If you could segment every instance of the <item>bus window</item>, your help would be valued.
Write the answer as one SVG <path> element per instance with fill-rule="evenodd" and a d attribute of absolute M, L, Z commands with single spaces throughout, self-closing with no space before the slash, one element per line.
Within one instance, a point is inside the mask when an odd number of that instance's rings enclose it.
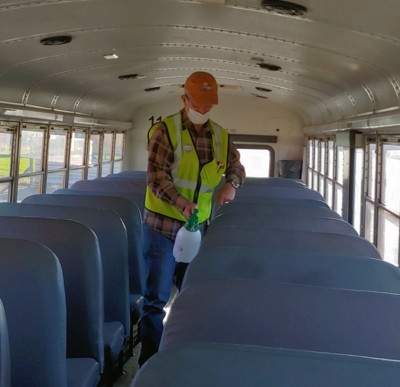
<path fill-rule="evenodd" d="M 50 135 L 49 146 L 48 165 L 47 167 L 49 171 L 57 169 L 61 169 L 65 167 L 66 142 L 67 142 L 67 131 L 51 131 Z"/>
<path fill-rule="evenodd" d="M 382 187 L 381 200 L 383 204 L 391 210 L 400 213 L 400 197 L 399 199 L 400 185 L 399 175 L 400 171 L 400 146 L 387 144 L 384 144 L 382 148 Z"/>
<path fill-rule="evenodd" d="M 9 133 L 0 133 L 0 178 L 10 177 L 11 173 L 11 156 L 12 148 L 13 134 Z"/>
<path fill-rule="evenodd" d="M 69 173 L 69 178 L 68 182 L 69 188 L 76 182 L 84 179 L 84 169 L 71 169 Z"/>
<path fill-rule="evenodd" d="M 253 149 L 239 148 L 240 156 L 240 160 L 245 168 L 246 172 L 246 177 L 256 177 L 261 178 L 270 177 L 270 151 L 267 149 Z"/>
<path fill-rule="evenodd" d="M 43 176 L 41 175 L 34 175 L 36 176 L 20 177 L 18 180 L 18 186 L 17 201 L 19 202 L 26 198 L 27 197 L 32 195 L 41 193 L 42 189 L 42 184 Z"/>
<path fill-rule="evenodd" d="M 113 169 L 113 173 L 118 173 L 122 171 L 122 165 L 124 142 L 124 134 L 122 133 L 116 133 L 115 145 L 114 158 Z"/>
<path fill-rule="evenodd" d="M 343 187 L 344 165 L 344 148 L 341 146 L 336 146 L 336 169 L 335 192 L 335 204 L 334 209 L 339 215 L 343 215 Z"/>
<path fill-rule="evenodd" d="M 91 134 L 90 137 L 89 153 L 89 157 L 88 164 L 89 162 L 88 175 L 88 180 L 93 179 L 98 177 L 98 172 L 100 145 L 100 134 Z"/>
<path fill-rule="evenodd" d="M 372 243 L 374 243 L 374 212 L 375 214 L 374 204 L 368 201 L 366 203 L 365 224 L 365 238 L 371 242 Z"/>
<path fill-rule="evenodd" d="M 72 135 L 71 145 L 70 158 L 70 167 L 77 167 L 84 166 L 85 145 L 86 139 L 86 133 L 84 132 L 76 132 L 74 131 Z"/>
<path fill-rule="evenodd" d="M 399 218 L 380 208 L 379 211 L 378 243 L 378 247 L 381 254 L 384 260 L 398 266 L 399 264 Z"/>
<path fill-rule="evenodd" d="M 399 196 L 400 186 L 400 182 L 398 178 L 400 171 L 400 146 L 396 144 L 384 144 L 381 146 L 382 158 L 381 169 L 380 173 L 381 179 L 379 211 L 377 233 L 377 246 L 384 260 L 398 266 L 399 262 L 399 245 L 400 201 Z"/>
<path fill-rule="evenodd" d="M 94 179 L 98 177 L 98 166 L 94 166 L 96 167 L 89 167 L 88 170 L 88 180 Z"/>
<path fill-rule="evenodd" d="M 361 234 L 361 220 L 362 194 L 363 168 L 364 154 L 364 150 L 358 147 L 355 151 L 354 161 L 355 163 L 355 177 L 354 194 L 353 217 L 353 225 L 359 234 Z"/>
<path fill-rule="evenodd" d="M 63 172 L 53 172 L 48 174 L 47 177 L 46 189 L 46 193 L 52 193 L 57 190 L 63 188 L 64 188 L 65 182 L 65 171 L 61 171 Z"/>
<path fill-rule="evenodd" d="M 112 171 L 112 154 L 113 142 L 114 134 L 112 133 L 104 133 L 103 142 L 102 157 L 102 161 L 101 176 L 104 177 L 111 173 Z"/>
<path fill-rule="evenodd" d="M 325 196 L 325 183 L 326 165 L 325 166 L 326 159 L 325 161 L 326 153 L 325 154 L 326 146 L 326 142 L 321 140 L 320 145 L 320 166 L 319 171 L 320 169 L 319 184 L 319 191 L 322 196 Z"/>
<path fill-rule="evenodd" d="M 313 172 L 312 174 L 313 166 L 314 157 L 313 159 L 314 146 L 313 148 L 314 143 L 313 140 L 308 140 L 308 147 L 307 145 L 308 153 L 308 166 L 307 181 L 307 185 L 311 190 L 313 187 Z"/>
<path fill-rule="evenodd" d="M 371 199 L 375 199 L 375 191 L 376 169 L 376 144 L 369 144 L 368 147 L 368 175 L 367 196 L 371 198 Z"/>
<path fill-rule="evenodd" d="M 17 200 L 18 202 L 31 195 L 35 194 L 42 193 L 43 181 L 44 174 L 43 170 L 44 164 L 44 138 L 47 128 L 43 126 L 29 124 L 25 124 L 21 132 L 19 167 Z"/>
<path fill-rule="evenodd" d="M 116 161 L 115 163 L 114 161 L 113 172 L 114 173 L 118 173 L 122 172 L 122 161 Z"/>
<path fill-rule="evenodd" d="M 115 153 L 115 160 L 122 160 L 123 154 L 124 138 L 124 134 L 122 133 L 118 133 L 116 134 Z"/>
<path fill-rule="evenodd" d="M 85 153 L 87 137 L 87 130 L 74 130 L 72 134 L 71 141 L 69 161 L 69 165 L 68 186 L 69 188 L 77 181 L 81 180 L 85 178 Z"/>
<path fill-rule="evenodd" d="M 328 178 L 333 179 L 334 163 L 334 142 L 332 141 L 328 141 L 328 157 L 327 174 Z"/>
<path fill-rule="evenodd" d="M 66 149 L 68 130 L 58 130 L 53 128 L 50 130 L 49 147 L 48 155 L 47 168 L 48 172 L 46 180 L 46 193 L 53 193 L 56 189 L 64 188 L 65 184 L 66 166 Z"/>
<path fill-rule="evenodd" d="M 332 210 L 333 206 L 333 184 L 331 180 L 327 180 L 326 185 L 326 201 L 328 205 L 329 205 Z"/>
<path fill-rule="evenodd" d="M 101 176 L 104 177 L 110 174 L 111 172 L 111 163 L 106 163 L 102 164 L 102 169 Z"/>
<path fill-rule="evenodd" d="M 44 131 L 34 130 L 22 130 L 21 139 L 20 151 L 19 170 L 20 175 L 29 173 L 40 172 L 42 171 L 43 153 L 43 147 Z"/>
<path fill-rule="evenodd" d="M 0 202 L 7 202 L 10 196 L 11 182 L 6 180 L 7 178 L 11 179 L 11 167 L 12 153 L 13 133 L 0 133 Z"/>

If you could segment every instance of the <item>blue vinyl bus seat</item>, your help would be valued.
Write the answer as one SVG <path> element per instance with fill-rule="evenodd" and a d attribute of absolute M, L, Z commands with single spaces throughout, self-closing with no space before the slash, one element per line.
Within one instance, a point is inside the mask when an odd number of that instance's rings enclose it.
<path fill-rule="evenodd" d="M 257 185 L 257 184 L 261 185 L 289 187 L 297 188 L 298 187 L 306 187 L 306 185 L 303 180 L 299 179 L 291 178 L 271 177 L 265 178 L 261 178 L 247 177 L 245 181 L 245 185 Z"/>
<path fill-rule="evenodd" d="M 118 192 L 134 201 L 137 205 L 142 213 L 143 213 L 145 198 L 146 187 L 145 183 L 141 182 L 129 181 L 129 179 L 119 178 L 100 178 L 102 179 L 86 180 L 80 180 L 74 183 L 70 188 L 71 190 L 86 191 L 102 192 L 106 192 L 110 195 L 116 192 Z"/>
<path fill-rule="evenodd" d="M 290 386 L 303 387 L 353 387 L 357 386 L 370 387 L 384 386 L 389 387 L 395 387 L 399 386 L 400 370 L 400 362 L 366 357 L 275 348 L 268 348 L 256 346 L 212 343 L 196 343 L 177 348 L 162 351 L 153 356 L 139 371 L 130 387 L 174 387 L 179 386 L 202 387 L 231 387 L 240 386 L 263 387 L 286 387 Z"/>
<path fill-rule="evenodd" d="M 3 304 L 0 298 L 0 387 L 10 387 L 10 376 L 11 378 L 10 369 L 10 358 L 9 339 L 8 332 L 7 321 Z M 1 247 L 1 240 L 0 245 Z"/>
<path fill-rule="evenodd" d="M 322 232 L 313 232 L 297 230 L 279 230 L 269 229 L 265 230 L 256 228 L 238 229 L 225 227 L 218 229 L 218 232 L 213 232 L 207 233 L 203 240 L 200 248 L 200 252 L 206 252 L 218 247 L 228 247 L 232 246 L 241 247 L 267 247 L 271 249 L 278 249 L 292 251 L 314 252 L 324 254 L 351 255 L 364 256 L 381 259 L 379 252 L 374 245 L 362 237 L 339 234 L 333 234 Z"/>
<path fill-rule="evenodd" d="M 129 296 L 128 273 L 128 253 L 126 229 L 121 219 L 114 211 L 94 208 L 73 207 L 19 203 L 0 203 L 0 215 L 13 216 L 24 216 L 65 219 L 75 220 L 84 224 L 94 231 L 98 239 L 103 267 L 104 301 L 104 341 L 107 357 L 107 362 L 114 367 L 118 362 L 125 339 L 129 334 Z"/>
<path fill-rule="evenodd" d="M 238 217 L 233 213 L 216 216 L 211 222 L 207 230 L 208 234 L 210 232 L 218 233 L 219 228 L 235 228 L 239 229 L 246 228 L 257 228 L 283 230 L 300 230 L 314 232 L 322 232 L 342 234 L 358 236 L 357 230 L 347 222 L 343 220 L 335 218 L 328 218 L 313 216 L 290 216 L 289 214 L 275 215 L 265 215 L 261 213 L 249 214 L 242 214 Z"/>
<path fill-rule="evenodd" d="M 200 252 L 189 265 L 181 289 L 194 283 L 214 279 L 226 279 L 230 278 L 243 279 L 252 279 L 299 284 L 360 290 L 367 290 L 400 294 L 400 269 L 390 263 L 374 258 L 347 255 L 323 254 L 311 252 L 280 250 L 272 250 L 267 247 L 263 248 L 249 247 L 224 247 Z"/>
<path fill-rule="evenodd" d="M 0 238 L 0 296 L 3 301 L 8 325 L 11 365 L 11 386 L 43 387 L 67 386 L 66 327 L 66 306 L 63 275 L 59 261 L 53 252 L 41 244 L 28 240 Z"/>
<path fill-rule="evenodd" d="M 160 351 L 196 342 L 244 344 L 323 352 L 337 353 L 397 360 L 400 360 L 400 332 L 398 328 L 400 324 L 400 295 L 396 294 L 331 288 L 279 283 L 254 280 L 212 280 L 193 284 L 185 288 L 176 298 L 172 307 L 161 339 Z"/>
<path fill-rule="evenodd" d="M 81 189 L 77 190 L 73 189 L 59 189 L 53 192 L 55 194 L 65 194 L 82 195 L 99 196 L 103 196 L 120 197 L 125 198 L 134 204 L 137 208 L 137 210 L 141 219 L 144 209 L 145 197 L 142 192 L 134 192 L 127 190 L 121 190 L 117 188 L 113 189 L 111 187 L 107 187 L 106 186 L 107 190 L 89 190 Z"/>
<path fill-rule="evenodd" d="M 103 300 L 103 279 L 101 257 L 97 238 L 93 231 L 83 224 L 69 220 L 41 218 L 0 216 L 0 237 L 29 239 L 41 243 L 51 249 L 59 259 L 63 271 L 67 310 L 67 358 L 88 358 L 88 366 L 85 373 L 81 374 L 80 380 L 98 381 L 104 366 L 104 351 L 103 328 L 104 319 Z M 88 374 L 96 369 L 96 374 Z"/>
<path fill-rule="evenodd" d="M 145 271 L 142 255 L 142 247 L 143 235 L 141 215 L 136 205 L 126 198 L 117 196 L 113 196 L 101 195 L 96 192 L 80 191 L 64 189 L 55 192 L 55 194 L 43 194 L 30 196 L 24 199 L 22 203 L 70 206 L 97 208 L 113 210 L 120 216 L 125 225 L 128 237 L 129 276 L 130 297 L 131 299 L 131 309 L 139 313 L 143 302 Z M 114 195 L 109 193 L 108 195 Z"/>
<path fill-rule="evenodd" d="M 69 190 L 58 190 L 53 194 L 32 195 L 23 200 L 24 203 L 86 207 L 91 208 L 100 208 L 114 210 L 121 218 L 125 225 L 128 237 L 129 280 L 130 296 L 129 294 L 130 312 L 131 316 L 130 321 L 131 346 L 132 348 L 133 324 L 138 321 L 143 303 L 143 299 L 145 279 L 145 270 L 142 255 L 142 251 L 143 233 L 141 215 L 136 205 L 127 198 L 120 197 L 113 193 L 112 196 L 103 195 L 96 192 Z"/>
<path fill-rule="evenodd" d="M 232 209 L 232 204 L 236 205 L 239 203 L 243 208 L 243 203 L 261 203 L 265 204 L 267 202 L 269 203 L 273 201 L 276 202 L 273 204 L 293 205 L 301 205 L 325 207 L 326 209 L 330 209 L 324 199 L 318 198 L 317 200 L 313 199 L 302 199 L 298 198 L 295 200 L 293 200 L 286 198 L 271 197 L 265 198 L 259 195 L 252 195 L 240 194 L 241 190 L 250 185 L 251 187 L 246 189 L 248 191 L 255 190 L 256 187 L 261 187 L 263 190 L 265 186 L 271 186 L 272 184 L 267 185 L 260 182 L 248 182 L 247 178 L 245 185 L 237 191 L 237 195 L 234 202 L 230 202 L 228 206 L 228 211 Z M 216 197 L 219 190 L 223 187 L 225 183 L 225 179 L 221 179 L 220 183 L 216 186 L 213 193 L 212 206 L 211 219 L 215 217 L 219 212 L 221 210 L 221 206 L 218 205 L 216 201 Z M 222 206 L 222 211 L 227 211 L 226 204 Z M 304 187 L 296 183 L 292 182 L 292 184 L 296 184 L 297 187 Z M 284 186 L 290 186 L 288 183 Z M 265 179 L 265 180 L 269 181 L 269 179 Z"/>
<path fill-rule="evenodd" d="M 325 200 L 322 195 L 318 192 L 302 186 L 296 187 L 289 187 L 262 185 L 248 185 L 244 184 L 243 187 L 237 190 L 236 191 L 235 199 L 240 199 L 244 197 L 253 197 L 255 196 L 267 200 L 271 198 L 289 199 L 295 201 L 301 199 L 318 200 L 323 201 Z"/>
<path fill-rule="evenodd" d="M 97 190 L 104 191 L 109 189 L 113 191 L 115 190 L 128 191 L 140 193 L 145 194 L 145 187 L 141 179 L 136 181 L 122 178 L 104 178 L 100 178 L 89 180 L 79 180 L 74 183 L 69 188 L 73 190 L 88 190 L 93 191 Z"/>
<path fill-rule="evenodd" d="M 278 200 L 274 199 L 267 202 L 257 202 L 257 200 L 250 202 L 246 202 L 234 201 L 219 207 L 215 210 L 215 216 L 234 213 L 238 216 L 256 213 L 258 214 L 273 215 L 307 216 L 316 216 L 330 218 L 343 219 L 340 215 L 330 209 L 326 203 L 321 201 L 305 200 L 300 200 L 295 202 L 287 200 Z"/>
<path fill-rule="evenodd" d="M 125 171 L 123 172 L 110 174 L 104 177 L 98 178 L 93 180 L 108 179 L 124 179 L 131 182 L 136 183 L 134 184 L 141 187 L 145 190 L 147 185 L 146 181 L 147 177 L 147 171 Z"/>
<path fill-rule="evenodd" d="M 110 174 L 114 176 L 124 177 L 127 176 L 127 177 L 136 179 L 141 180 L 146 180 L 147 175 L 147 171 L 125 170 L 127 171 L 122 171 L 118 173 L 114 174 Z M 107 175 L 108 178 L 111 175 Z"/>

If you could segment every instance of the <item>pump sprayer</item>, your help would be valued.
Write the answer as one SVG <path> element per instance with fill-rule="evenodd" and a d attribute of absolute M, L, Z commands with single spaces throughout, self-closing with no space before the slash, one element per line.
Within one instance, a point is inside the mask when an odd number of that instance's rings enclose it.
<path fill-rule="evenodd" d="M 200 248 L 201 240 L 201 233 L 199 229 L 198 218 L 197 214 L 199 209 L 194 209 L 192 214 L 191 214 L 186 222 L 179 230 L 176 237 L 173 249 L 173 255 L 178 263 L 179 262 L 189 263 L 197 254 Z"/>

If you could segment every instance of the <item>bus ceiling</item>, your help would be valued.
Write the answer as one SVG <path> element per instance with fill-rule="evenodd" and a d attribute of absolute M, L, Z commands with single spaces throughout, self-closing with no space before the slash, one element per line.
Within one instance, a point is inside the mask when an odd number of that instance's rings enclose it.
<path fill-rule="evenodd" d="M 253 100 L 258 97 L 265 105 L 277 103 L 297 113 L 309 131 L 328 130 L 332 125 L 346 129 L 355 122 L 364 123 L 361 129 L 370 127 L 370 120 L 381 118 L 397 126 L 400 92 L 398 15 L 400 11 L 400 2 L 393 0 L 374 1 L 370 0 L 299 0 L 295 2 L 260 0 L 193 0 L 37 1 L 1 1 L 0 10 L 1 16 L 0 97 L 2 112 L 13 112 L 10 116 L 27 117 L 31 111 L 53 114 L 65 123 L 76 118 L 108 122 L 131 122 L 136 107 L 181 97 L 183 80 L 193 71 L 200 70 L 212 72 L 219 83 L 222 103 L 225 97 Z M 15 110 L 24 112 L 18 116 Z"/>

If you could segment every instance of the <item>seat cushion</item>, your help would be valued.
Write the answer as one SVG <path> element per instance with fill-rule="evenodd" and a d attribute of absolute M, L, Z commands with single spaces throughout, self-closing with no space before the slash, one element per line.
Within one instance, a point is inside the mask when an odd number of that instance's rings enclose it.
<path fill-rule="evenodd" d="M 118 358 L 119 354 L 122 349 L 125 337 L 125 330 L 123 325 L 119 322 L 104 322 L 104 342 L 106 351 L 110 353 L 113 365 Z"/>
<path fill-rule="evenodd" d="M 100 368 L 98 363 L 94 359 L 88 358 L 68 358 L 67 361 L 67 375 L 68 387 L 96 387 L 100 380 Z"/>

